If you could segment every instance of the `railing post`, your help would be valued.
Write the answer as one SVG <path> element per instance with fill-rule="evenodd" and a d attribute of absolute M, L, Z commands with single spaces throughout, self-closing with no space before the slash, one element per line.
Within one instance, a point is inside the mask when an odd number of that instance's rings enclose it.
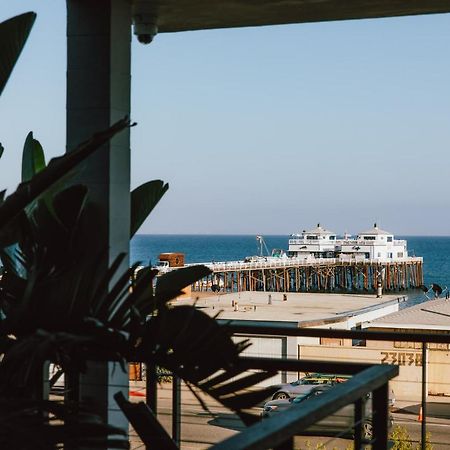
<path fill-rule="evenodd" d="M 157 367 L 153 364 L 146 363 L 146 403 L 156 416 L 157 414 Z M 146 446 L 146 450 L 151 450 L 151 448 Z"/>
<path fill-rule="evenodd" d="M 427 385 L 426 387 L 427 379 L 426 375 L 427 353 L 427 343 L 423 341 L 422 346 L 422 400 L 421 407 L 422 411 L 421 434 L 421 449 L 424 450 L 426 449 L 426 428 L 427 406 L 426 398 L 427 396 Z"/>
<path fill-rule="evenodd" d="M 181 382 L 179 377 L 172 373 L 172 438 L 177 446 L 180 447 L 181 435 Z"/>
<path fill-rule="evenodd" d="M 156 416 L 157 412 L 157 369 L 155 365 L 147 363 L 146 366 L 146 403 L 154 413 Z"/>
<path fill-rule="evenodd" d="M 365 403 L 362 399 L 358 399 L 354 405 L 355 409 L 354 418 L 354 450 L 361 450 L 363 445 L 362 438 L 362 432 L 363 428 L 362 426 L 365 415 L 364 412 Z"/>
<path fill-rule="evenodd" d="M 385 384 L 373 391 L 372 407 L 373 423 L 373 439 L 375 439 L 375 444 L 374 448 L 377 450 L 387 450 L 388 430 L 388 383 Z"/>

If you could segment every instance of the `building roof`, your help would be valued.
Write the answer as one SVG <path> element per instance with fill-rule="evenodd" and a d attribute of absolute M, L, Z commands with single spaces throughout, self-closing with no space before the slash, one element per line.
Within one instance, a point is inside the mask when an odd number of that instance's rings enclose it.
<path fill-rule="evenodd" d="M 197 307 L 209 315 L 215 316 L 220 312 L 219 319 L 238 321 L 253 321 L 269 323 L 287 323 L 301 327 L 311 327 L 329 324 L 344 323 L 348 320 L 366 313 L 370 310 L 376 310 L 379 317 L 392 310 L 391 305 L 399 303 L 396 295 L 387 295 L 380 299 L 372 294 L 336 294 L 314 293 L 286 293 L 288 301 L 283 301 L 283 293 L 246 291 L 246 292 L 222 294 L 218 295 L 210 292 L 198 293 L 200 292 L 191 292 L 192 300 L 177 300 L 175 304 L 196 303 Z M 238 302 L 240 311 L 234 311 L 233 301 Z M 268 304 L 268 296 L 270 295 L 272 304 Z M 195 300 L 198 294 L 199 299 Z"/>
<path fill-rule="evenodd" d="M 322 0 L 318 1 L 304 0 L 261 0 L 257 1 L 241 0 L 210 0 L 206 2 L 202 0 L 153 0 L 150 4 L 159 32 L 173 32 L 206 29 L 255 26 L 342 20 L 372 18 L 450 12 L 450 2 L 446 0 L 380 0 L 376 1 L 360 0 L 347 1 L 337 0 Z"/>
<path fill-rule="evenodd" d="M 373 228 L 367 231 L 365 231 L 358 233 L 359 237 L 361 235 L 393 235 L 393 233 L 389 232 L 386 231 L 379 228 L 378 227 L 376 223 L 375 223 Z"/>
<path fill-rule="evenodd" d="M 366 328 L 390 328 L 438 330 L 450 330 L 450 300 L 442 299 L 437 299 L 424 302 L 388 315 L 378 319 L 371 321 L 366 324 Z"/>
<path fill-rule="evenodd" d="M 316 227 L 316 228 L 307 231 L 303 231 L 303 234 L 326 235 L 331 235 L 335 234 L 335 233 L 331 231 L 324 228 L 318 223 Z"/>

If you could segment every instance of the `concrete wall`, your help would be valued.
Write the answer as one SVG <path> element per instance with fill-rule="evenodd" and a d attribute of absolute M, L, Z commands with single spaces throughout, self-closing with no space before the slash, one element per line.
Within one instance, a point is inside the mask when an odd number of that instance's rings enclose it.
<path fill-rule="evenodd" d="M 421 350 L 410 349 L 391 349 L 389 352 L 387 348 L 336 346 L 300 346 L 299 350 L 300 358 L 328 361 L 353 362 L 358 363 L 365 362 L 375 364 L 385 363 L 390 364 L 401 364 L 399 376 L 391 382 L 391 386 L 395 393 L 396 399 L 400 401 L 420 401 L 421 397 Z M 446 384 L 446 389 L 450 390 L 450 384 Z M 450 380 L 450 370 L 447 375 L 447 379 Z M 398 350 L 405 355 L 398 355 Z"/>

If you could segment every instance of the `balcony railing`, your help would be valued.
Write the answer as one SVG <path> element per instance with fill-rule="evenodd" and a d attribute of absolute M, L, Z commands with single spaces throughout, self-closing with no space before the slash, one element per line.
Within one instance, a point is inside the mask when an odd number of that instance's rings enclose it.
<path fill-rule="evenodd" d="M 362 449 L 371 443 L 373 449 L 383 450 L 388 448 L 388 382 L 398 375 L 399 369 L 397 365 L 374 364 L 282 358 L 241 357 L 240 363 L 245 370 L 260 370 L 276 368 L 280 371 L 349 374 L 353 375 L 350 380 L 334 387 L 325 395 L 308 400 L 301 408 L 292 408 L 283 413 L 252 426 L 224 441 L 213 446 L 213 450 L 241 450 L 274 448 L 278 450 L 290 450 L 294 448 L 294 436 L 300 434 L 311 425 L 332 414 L 344 406 L 354 404 L 354 449 Z M 427 419 L 427 394 L 426 390 L 427 376 L 426 362 L 429 345 L 450 344 L 450 334 L 382 332 L 374 331 L 299 328 L 282 326 L 251 325 L 230 322 L 226 325 L 234 335 L 257 336 L 283 336 L 312 337 L 338 339 L 411 342 L 420 344 L 422 353 L 421 406 L 421 449 L 426 450 Z M 173 378 L 172 412 L 172 437 L 175 444 L 179 445 L 181 438 L 181 393 L 179 379 Z M 373 439 L 369 442 L 363 438 L 362 427 L 365 411 L 363 405 L 368 393 L 372 393 L 372 409 Z M 148 367 L 149 373 L 147 380 L 147 403 L 153 411 L 157 411 L 157 386 L 154 368 Z"/>

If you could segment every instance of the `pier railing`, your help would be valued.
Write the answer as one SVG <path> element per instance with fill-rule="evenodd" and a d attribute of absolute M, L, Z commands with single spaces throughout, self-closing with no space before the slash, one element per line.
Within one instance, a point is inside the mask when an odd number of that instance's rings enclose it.
<path fill-rule="evenodd" d="M 326 245 L 353 245 L 368 246 L 379 245 L 379 241 L 375 240 L 353 239 L 346 239 L 326 240 L 325 242 L 318 239 L 289 239 L 289 245 L 297 245 L 308 244 L 315 245 L 319 244 Z M 393 240 L 392 244 L 399 246 L 399 245 L 406 246 L 408 242 L 405 240 Z"/>
<path fill-rule="evenodd" d="M 206 266 L 215 272 L 242 270 L 275 269 L 297 267 L 306 267 L 314 265 L 331 266 L 342 263 L 353 265 L 364 263 L 372 265 L 378 264 L 397 263 L 410 263 L 414 262 L 423 263 L 423 257 L 410 257 L 390 259 L 388 258 L 378 259 L 356 258 L 310 258 L 269 258 L 249 262 L 241 261 L 211 262 L 190 264 L 186 264 L 186 266 L 201 264 Z M 167 268 L 168 271 L 172 270 L 176 270 L 176 268 Z"/>
<path fill-rule="evenodd" d="M 294 437 L 310 426 L 349 404 L 354 404 L 354 419 L 352 431 L 355 450 L 366 449 L 369 443 L 374 450 L 384 450 L 388 448 L 389 421 L 388 416 L 389 392 L 388 381 L 394 379 L 400 371 L 397 363 L 376 364 L 305 359 L 252 357 L 241 357 L 240 364 L 248 370 L 276 368 L 281 371 L 288 371 L 296 373 L 315 372 L 354 375 L 348 382 L 335 386 L 325 395 L 309 400 L 300 408 L 294 408 L 260 423 L 255 424 L 232 437 L 213 446 L 213 450 L 239 450 L 275 448 L 277 450 L 294 450 Z M 414 333 L 375 331 L 299 328 L 276 325 L 267 326 L 263 324 L 242 325 L 242 323 L 229 322 L 226 326 L 235 336 L 280 337 L 293 336 L 326 339 L 344 339 L 360 341 L 399 341 L 419 344 L 421 348 L 421 369 L 420 392 L 415 392 L 421 396 L 420 416 L 421 423 L 420 444 L 422 450 L 427 448 L 428 405 L 427 400 L 427 371 L 428 351 L 430 347 L 445 346 L 450 350 L 450 334 Z M 181 393 L 179 379 L 173 379 L 172 413 L 172 438 L 178 446 L 181 440 L 182 422 Z M 363 438 L 362 425 L 366 419 L 364 403 L 369 394 L 372 398 L 371 420 L 373 425 L 373 434 L 371 439 Z M 147 378 L 147 402 L 153 410 L 157 411 L 157 387 L 156 378 Z M 148 367 L 149 373 L 155 370 Z"/>

